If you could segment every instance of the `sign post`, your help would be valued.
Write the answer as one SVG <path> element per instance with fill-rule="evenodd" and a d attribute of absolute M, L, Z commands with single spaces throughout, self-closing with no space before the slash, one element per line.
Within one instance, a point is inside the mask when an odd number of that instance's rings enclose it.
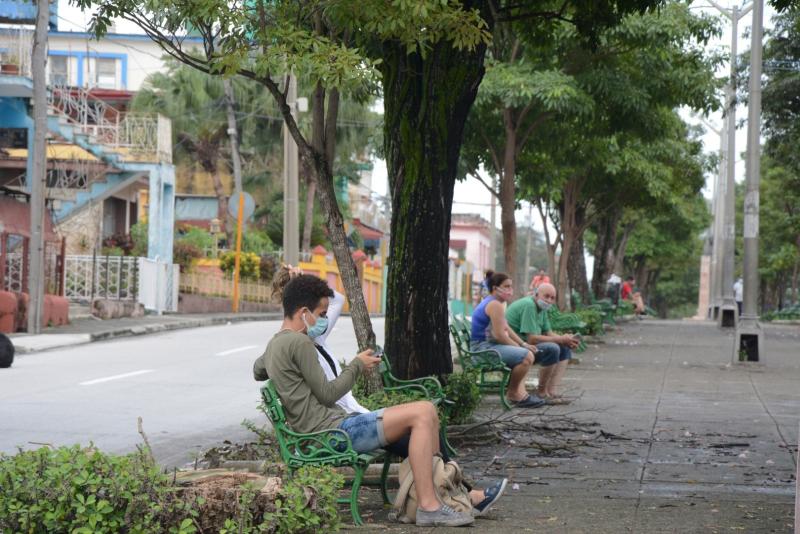
<path fill-rule="evenodd" d="M 234 269 L 234 283 L 232 301 L 232 311 L 237 314 L 239 306 L 239 284 L 241 260 L 241 247 L 243 227 L 244 221 L 252 215 L 255 208 L 255 204 L 252 196 L 248 193 L 236 190 L 230 198 L 236 201 L 236 212 L 233 211 L 234 207 L 234 203 L 229 203 L 229 213 L 236 218 L 237 222 L 236 241 Z"/>

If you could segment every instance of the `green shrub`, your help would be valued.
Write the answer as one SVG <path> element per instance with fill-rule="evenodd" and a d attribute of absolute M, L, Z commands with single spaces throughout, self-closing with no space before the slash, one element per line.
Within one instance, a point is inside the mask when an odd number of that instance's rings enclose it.
<path fill-rule="evenodd" d="M 101 256 L 112 256 L 116 257 L 125 255 L 125 251 L 121 247 L 115 246 L 111 246 L 107 247 L 103 247 L 101 250 Z"/>
<path fill-rule="evenodd" d="M 214 237 L 204 229 L 193 226 L 188 226 L 184 231 L 180 232 L 176 236 L 176 241 L 193 245 L 201 251 L 212 248 L 214 244 Z"/>
<path fill-rule="evenodd" d="M 599 335 L 603 333 L 602 314 L 599 310 L 584 308 L 580 308 L 575 312 L 582 322 L 586 323 L 586 327 L 582 331 L 587 335 Z"/>
<path fill-rule="evenodd" d="M 204 255 L 201 249 L 189 242 L 179 240 L 174 243 L 173 250 L 173 261 L 180 266 L 180 271 L 185 272 L 189 271 L 194 261 L 195 260 L 204 257 Z"/>
<path fill-rule="evenodd" d="M 266 252 L 270 252 L 274 250 L 274 245 L 266 232 L 261 230 L 254 229 L 243 232 L 242 239 L 242 250 L 246 252 L 251 252 L 259 255 Z"/>
<path fill-rule="evenodd" d="M 477 371 L 471 369 L 458 373 L 453 373 L 449 375 L 444 389 L 448 399 L 454 402 L 449 413 L 448 422 L 452 424 L 462 424 L 467 423 L 480 403 L 482 396 L 479 388 L 477 384 L 478 376 Z"/>
<path fill-rule="evenodd" d="M 192 519 L 194 512 L 191 505 L 177 497 L 171 485 L 171 477 L 161 473 L 147 455 L 141 452 L 123 456 L 108 455 L 91 448 L 74 446 L 54 449 L 44 447 L 34 451 L 24 451 L 12 456 L 0 455 L 0 532 L 60 533 L 67 532 L 78 534 L 127 532 L 136 533 L 166 532 L 185 534 L 196 532 Z"/>
<path fill-rule="evenodd" d="M 130 255 L 138 257 L 146 257 L 148 249 L 148 227 L 147 223 L 135 223 L 130 229 L 130 236 L 132 243 L 132 247 L 130 251 Z"/>
<path fill-rule="evenodd" d="M 365 396 L 363 388 L 358 391 L 354 388 L 353 392 L 360 404 L 371 411 L 375 411 L 379 409 L 400 404 L 422 400 L 426 399 L 425 394 L 417 390 L 403 390 L 397 391 L 385 390 L 381 390 Z"/>
<path fill-rule="evenodd" d="M 329 467 L 302 467 L 296 471 L 295 475 L 286 482 L 275 502 L 275 512 L 264 513 L 264 523 L 260 526 L 281 534 L 328 532 L 337 531 L 341 524 L 336 505 L 339 492 L 344 485 L 344 477 Z"/>
<path fill-rule="evenodd" d="M 240 278 L 247 279 L 258 279 L 260 270 L 260 258 L 255 254 L 251 252 L 242 252 L 240 260 Z M 226 252 L 220 256 L 220 267 L 227 275 L 232 276 L 235 268 L 235 252 Z"/>

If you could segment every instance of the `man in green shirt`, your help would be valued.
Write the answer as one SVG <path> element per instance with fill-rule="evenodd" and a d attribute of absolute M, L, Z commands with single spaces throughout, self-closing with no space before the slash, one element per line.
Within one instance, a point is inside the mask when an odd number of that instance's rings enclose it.
<path fill-rule="evenodd" d="M 562 404 L 567 402 L 557 391 L 571 357 L 571 350 L 577 347 L 580 338 L 572 334 L 560 335 L 552 331 L 547 311 L 556 303 L 556 291 L 551 283 L 541 283 L 532 297 L 523 297 L 508 306 L 506 313 L 507 323 L 517 335 L 528 343 L 536 346 L 537 350 L 534 354 L 535 362 L 540 364 L 538 395 L 552 404 Z"/>
<path fill-rule="evenodd" d="M 254 376 L 256 380 L 271 379 L 280 398 L 289 424 L 294 430 L 304 433 L 330 428 L 339 428 L 350 436 L 353 448 L 359 452 L 367 452 L 397 441 L 409 434 L 409 459 L 414 479 L 418 502 L 416 524 L 422 526 L 459 526 L 471 524 L 474 520 L 471 513 L 459 512 L 440 502 L 433 486 L 432 460 L 434 453 L 439 450 L 439 421 L 435 406 L 427 401 L 412 402 L 368 413 L 348 414 L 336 405 L 336 401 L 351 389 L 360 373 L 379 364 L 381 360 L 368 350 L 358 354 L 348 367 L 334 380 L 328 381 L 318 362 L 318 356 L 312 339 L 326 330 L 329 299 L 334 294 L 325 281 L 311 275 L 299 275 L 285 287 L 282 300 L 284 312 L 282 327 L 269 343 L 264 353 L 254 364 Z M 476 503 L 476 509 L 482 506 L 486 509 L 498 499 L 500 491 L 495 494 L 486 493 L 484 502 Z"/>

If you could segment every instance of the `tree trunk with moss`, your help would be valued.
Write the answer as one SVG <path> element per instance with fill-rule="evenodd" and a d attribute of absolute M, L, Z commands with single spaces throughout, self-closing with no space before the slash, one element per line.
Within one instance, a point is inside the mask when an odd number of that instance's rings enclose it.
<path fill-rule="evenodd" d="M 386 43 L 383 48 L 382 70 L 385 108 L 384 123 L 385 148 L 392 205 L 392 226 L 387 293 L 386 348 L 394 371 L 403 378 L 447 374 L 453 371 L 448 328 L 448 256 L 452 201 L 458 161 L 465 121 L 483 75 L 484 46 L 472 51 L 454 50 L 450 43 L 438 43 L 423 57 L 416 53 L 408 54 L 403 45 Z"/>
<path fill-rule="evenodd" d="M 584 241 L 582 233 L 573 243 L 570 254 L 570 259 L 568 265 L 568 272 L 570 283 L 570 288 L 576 291 L 580 294 L 581 301 L 585 304 L 589 304 L 591 300 L 586 268 L 584 252 Z M 569 301 L 570 295 L 567 295 Z"/>

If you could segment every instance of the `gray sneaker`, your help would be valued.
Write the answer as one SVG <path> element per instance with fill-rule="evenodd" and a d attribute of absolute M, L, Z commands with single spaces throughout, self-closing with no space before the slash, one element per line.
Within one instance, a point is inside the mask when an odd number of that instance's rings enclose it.
<path fill-rule="evenodd" d="M 438 510 L 432 511 L 426 511 L 418 508 L 416 514 L 416 526 L 449 526 L 453 527 L 471 525 L 474 521 L 472 514 L 459 512 L 448 506 L 443 504 Z"/>

